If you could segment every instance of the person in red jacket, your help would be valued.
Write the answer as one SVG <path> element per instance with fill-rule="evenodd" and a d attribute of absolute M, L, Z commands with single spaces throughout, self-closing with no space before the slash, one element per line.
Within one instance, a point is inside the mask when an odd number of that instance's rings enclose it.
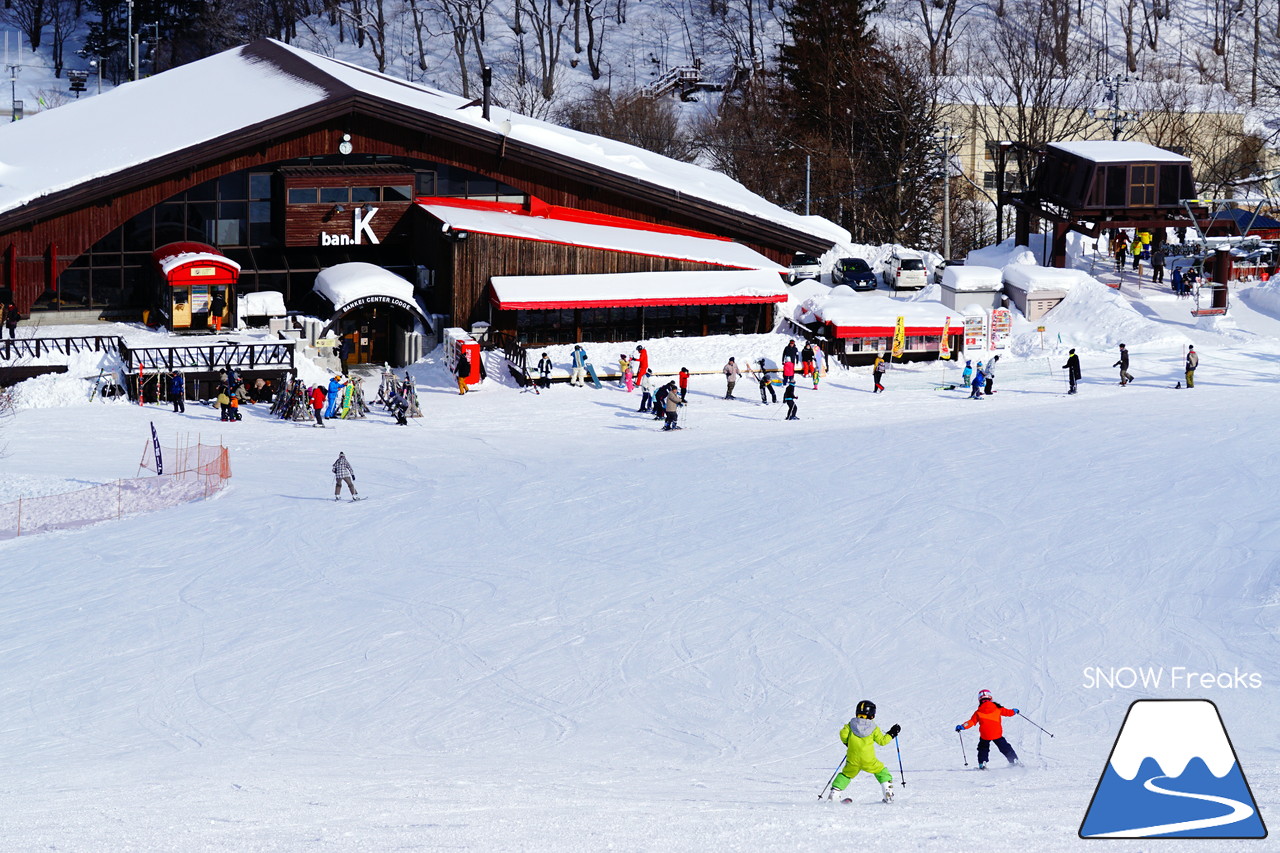
<path fill-rule="evenodd" d="M 1020 762 L 1014 749 L 1003 737 L 1001 717 L 1010 717 L 1019 713 L 1019 709 L 1005 708 L 993 700 L 991 690 L 979 690 L 977 710 L 966 723 L 956 726 L 956 731 L 960 732 L 975 725 L 979 727 L 979 742 L 977 750 L 978 769 L 985 771 L 989 755 L 990 744 L 994 742 L 1011 766 L 1018 766 Z"/>
<path fill-rule="evenodd" d="M 314 410 L 316 422 L 316 426 L 324 428 L 323 412 L 327 399 L 327 394 L 325 388 L 318 384 L 311 392 L 310 397 Z"/>

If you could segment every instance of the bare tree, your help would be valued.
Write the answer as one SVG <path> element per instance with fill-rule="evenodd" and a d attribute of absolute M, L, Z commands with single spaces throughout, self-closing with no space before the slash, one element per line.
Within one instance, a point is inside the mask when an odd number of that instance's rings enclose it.
<path fill-rule="evenodd" d="M 957 0 L 917 0 L 916 7 L 924 32 L 930 76 L 948 75 L 949 58 L 951 46 L 957 35 L 957 28 L 963 18 L 977 7 L 974 3 Z"/>
<path fill-rule="evenodd" d="M 555 0 L 516 0 L 516 5 L 522 8 L 522 19 L 527 22 L 533 33 L 537 47 L 538 74 L 543 99 L 550 102 L 555 95 L 556 71 L 563 43 L 563 34 L 568 25 L 571 7 L 559 5 Z"/>
<path fill-rule="evenodd" d="M 49 0 L 6 0 L 4 10 L 4 18 L 21 31 L 33 50 L 39 49 L 42 43 L 43 31 L 50 21 Z"/>
<path fill-rule="evenodd" d="M 73 36 L 78 28 L 79 21 L 76 10 L 76 0 L 49 0 L 49 9 L 51 29 L 51 58 L 54 64 L 55 77 L 61 77 L 63 72 L 65 47 L 68 37 Z"/>

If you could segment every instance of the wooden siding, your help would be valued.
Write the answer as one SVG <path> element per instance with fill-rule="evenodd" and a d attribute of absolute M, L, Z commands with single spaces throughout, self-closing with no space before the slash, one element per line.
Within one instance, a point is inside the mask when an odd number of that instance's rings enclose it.
<path fill-rule="evenodd" d="M 628 254 L 607 250 L 472 233 L 464 240 L 453 244 L 452 283 L 452 312 L 456 322 L 467 326 L 479 320 L 488 320 L 490 308 L 488 283 L 491 276 L 516 275 L 605 274 L 616 273 L 729 269 L 723 265 Z"/>
<path fill-rule="evenodd" d="M 20 310 L 25 313 L 68 265 L 100 239 L 136 215 L 188 189 L 231 172 L 269 166 L 297 158 L 334 154 L 342 134 L 350 134 L 354 152 L 434 161 L 484 174 L 555 204 L 709 232 L 737 239 L 779 263 L 788 263 L 792 252 L 813 238 L 749 216 L 685 198 L 684 205 L 663 204 L 636 196 L 634 182 L 602 172 L 594 183 L 566 175 L 567 167 L 548 152 L 526 152 L 522 160 L 485 138 L 477 145 L 477 131 L 468 131 L 467 145 L 444 135 L 397 123 L 391 105 L 367 105 L 354 98 L 350 104 L 326 103 L 255 126 L 191 150 L 162 157 L 126 174 L 101 178 L 0 215 L 0 250 L 5 252 L 3 283 L 11 287 Z M 474 305 L 477 297 L 469 285 L 455 299 L 455 304 Z M 574 272 L 541 265 L 517 268 L 528 275 L 537 271 Z M 511 273 L 511 265 L 495 263 L 483 276 Z M 626 271 L 654 268 L 628 260 Z M 459 320 L 473 315 L 473 308 L 454 316 Z M 465 133 L 452 125 L 447 130 L 455 136 Z M 367 113 L 386 112 L 386 118 Z"/>

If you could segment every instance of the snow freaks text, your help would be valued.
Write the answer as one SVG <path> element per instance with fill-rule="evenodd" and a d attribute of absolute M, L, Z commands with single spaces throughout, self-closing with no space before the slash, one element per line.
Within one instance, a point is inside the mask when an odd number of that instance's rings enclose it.
<path fill-rule="evenodd" d="M 1230 672 L 1201 672 L 1182 666 L 1166 667 L 1110 667 L 1086 666 L 1083 670 L 1083 688 L 1088 689 L 1110 688 L 1131 689 L 1137 687 L 1148 689 L 1258 689 L 1263 685 L 1260 673 L 1241 672 L 1237 666 Z"/>

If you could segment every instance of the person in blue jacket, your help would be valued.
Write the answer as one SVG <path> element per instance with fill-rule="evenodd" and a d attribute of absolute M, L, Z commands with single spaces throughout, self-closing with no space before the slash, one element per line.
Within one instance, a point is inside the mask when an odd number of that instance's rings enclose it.
<path fill-rule="evenodd" d="M 572 369 L 569 383 L 572 387 L 573 385 L 581 386 L 585 385 L 585 366 L 587 362 L 587 355 L 580 345 L 575 345 L 574 349 L 571 354 L 571 363 Z"/>
<path fill-rule="evenodd" d="M 334 375 L 328 384 L 326 409 L 324 415 L 327 418 L 333 418 L 337 407 L 338 401 L 341 397 L 342 383 L 338 376 Z"/>
<path fill-rule="evenodd" d="M 171 375 L 169 389 L 174 413 L 185 413 L 185 378 L 183 374 L 175 372 Z"/>
<path fill-rule="evenodd" d="M 971 387 L 972 391 L 970 397 L 972 399 L 982 399 L 986 378 L 982 362 L 978 362 L 974 374 Z"/>

